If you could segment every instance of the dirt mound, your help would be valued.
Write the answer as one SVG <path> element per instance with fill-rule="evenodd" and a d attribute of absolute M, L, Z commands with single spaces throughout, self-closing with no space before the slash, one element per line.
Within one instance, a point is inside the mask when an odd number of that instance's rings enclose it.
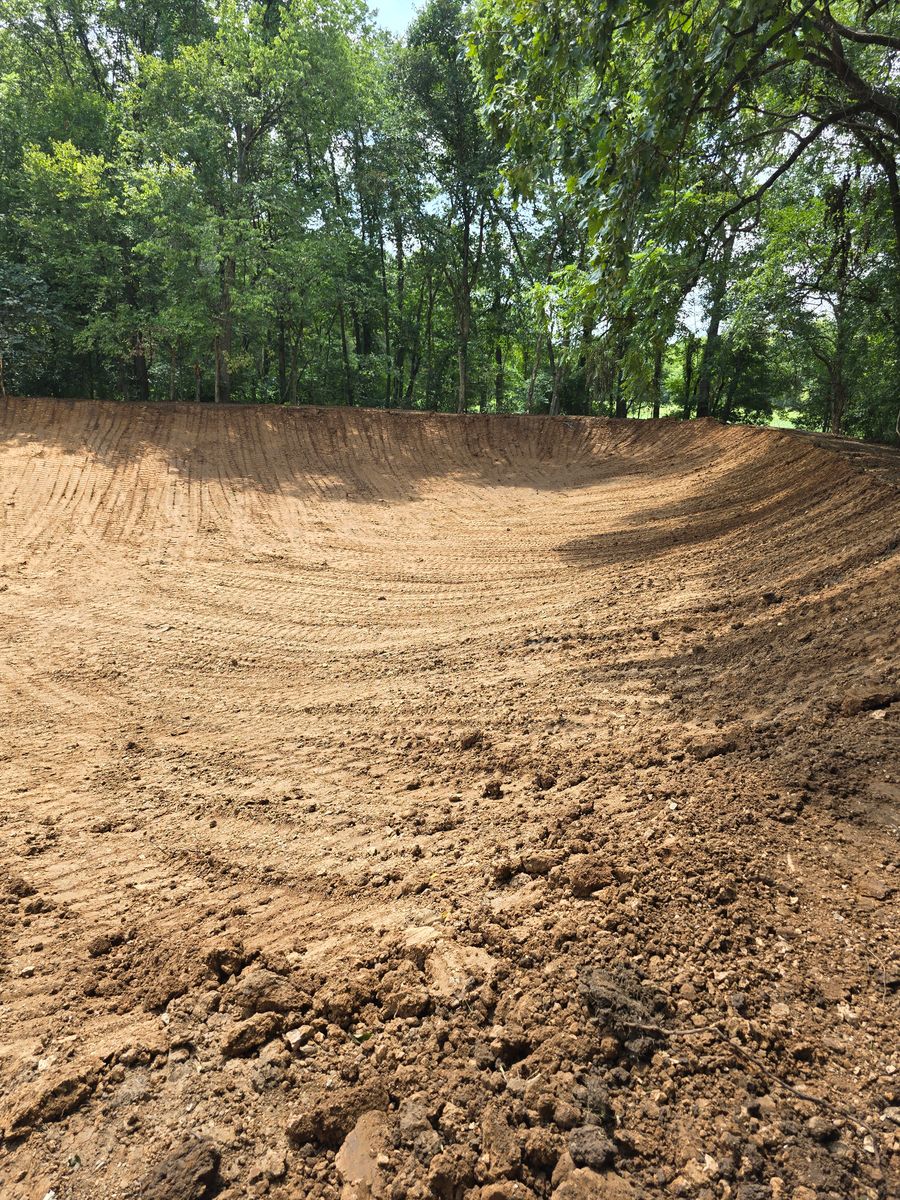
<path fill-rule="evenodd" d="M 705 423 L 636 422 L 11 400 L 0 407 L 0 906 L 0 1195 L 13 1199 L 104 1200 L 112 1195 L 507 1200 L 680 1196 L 709 1200 L 840 1200 L 897 1195 L 900 1157 L 900 955 L 897 942 L 900 497 L 890 454 L 872 464 L 820 439 Z"/>

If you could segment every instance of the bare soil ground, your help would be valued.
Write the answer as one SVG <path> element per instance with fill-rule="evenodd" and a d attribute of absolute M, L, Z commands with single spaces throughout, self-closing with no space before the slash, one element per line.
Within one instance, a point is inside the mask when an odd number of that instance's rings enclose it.
<path fill-rule="evenodd" d="M 711 1200 L 838 1200 L 895 1197 L 900 1189 L 900 948 L 897 941 L 900 682 L 898 619 L 900 496 L 888 458 L 875 470 L 820 439 L 703 423 L 620 422 L 10 400 L 0 408 L 0 1191 L 4 1200 L 200 1200 L 204 1197 L 487 1200 L 689 1197 Z"/>

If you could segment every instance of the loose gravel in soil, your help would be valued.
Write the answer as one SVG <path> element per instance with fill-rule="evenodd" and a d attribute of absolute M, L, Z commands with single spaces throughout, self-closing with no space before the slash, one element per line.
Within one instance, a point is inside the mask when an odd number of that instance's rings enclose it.
<path fill-rule="evenodd" d="M 0 1189 L 3 1200 L 239 1200 L 536 1200 L 731 1200 L 885 1200 L 900 1193 L 900 949 L 897 941 L 900 673 L 897 657 L 900 505 L 896 456 L 860 457 L 828 439 L 703 423 L 668 423 L 10 400 L 0 405 Z"/>

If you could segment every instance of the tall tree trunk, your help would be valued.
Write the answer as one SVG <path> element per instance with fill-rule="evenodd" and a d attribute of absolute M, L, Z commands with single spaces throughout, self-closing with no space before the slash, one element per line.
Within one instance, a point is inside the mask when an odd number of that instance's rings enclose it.
<path fill-rule="evenodd" d="M 139 330 L 133 334 L 131 349 L 131 374 L 136 388 L 138 400 L 144 402 L 149 401 L 149 373 L 142 334 Z M 138 290 L 130 270 L 132 250 L 131 244 L 123 241 L 120 246 L 123 258 L 123 296 L 126 304 L 136 315 L 138 307 Z M 130 388 L 126 387 L 130 398 Z"/>
<path fill-rule="evenodd" d="M 395 286 L 396 316 L 396 331 L 394 339 L 394 373 L 393 390 L 394 402 L 398 407 L 402 402 L 404 370 L 408 351 L 408 340 L 405 316 L 405 254 L 403 221 L 395 215 L 393 227 L 395 250 L 395 260 L 396 282 Z"/>
<path fill-rule="evenodd" d="M 358 234 L 363 262 L 367 257 L 367 230 L 365 185 L 362 177 L 360 159 L 360 139 L 358 129 L 353 131 L 350 141 L 349 165 L 351 169 L 349 189 L 351 194 L 355 191 L 358 201 L 359 219 Z M 360 310 L 356 294 L 352 293 L 349 303 L 354 332 L 354 342 L 355 360 L 358 367 L 363 358 L 367 356 L 371 349 L 368 312 Z M 352 201 L 345 202 L 340 190 L 339 177 L 332 150 L 332 169 L 335 192 L 339 198 L 339 209 L 346 209 L 348 227 L 352 227 L 353 222 L 352 209 Z"/>
<path fill-rule="evenodd" d="M 844 430 L 844 415 L 847 409 L 847 386 L 844 380 L 844 375 L 839 370 L 832 378 L 832 412 L 830 412 L 829 431 L 839 436 Z"/>
<path fill-rule="evenodd" d="M 433 403 L 434 344 L 433 321 L 433 308 L 429 306 L 428 319 L 426 323 L 426 337 L 425 341 L 426 349 L 426 408 L 432 409 Z M 434 284 L 430 284 L 431 291 Z"/>
<path fill-rule="evenodd" d="M 407 348 L 395 337 L 395 350 L 393 364 L 393 390 L 389 403 L 397 407 L 401 407 L 404 388 Z"/>
<path fill-rule="evenodd" d="M 683 378 L 684 387 L 683 394 L 683 419 L 690 419 L 692 411 L 692 391 L 694 360 L 694 353 L 696 340 L 694 333 L 689 333 L 685 341 L 685 352 Z"/>
<path fill-rule="evenodd" d="M 533 410 L 535 388 L 543 342 L 543 334 L 539 334 L 536 341 L 533 364 L 530 376 L 528 390 L 526 400 L 526 413 L 530 414 Z"/>
<path fill-rule="evenodd" d="M 830 401 L 829 430 L 834 435 L 841 435 L 843 431 L 843 424 L 848 401 L 848 391 L 845 377 L 843 355 L 839 355 L 836 359 L 830 375 Z"/>
<path fill-rule="evenodd" d="M 297 347 L 295 346 L 291 356 L 291 365 L 289 377 L 288 401 L 290 405 L 296 406 L 298 402 L 297 395 L 297 384 L 298 380 L 297 361 Z"/>
<path fill-rule="evenodd" d="M 467 410 L 469 401 L 468 358 L 471 324 L 471 298 L 468 292 L 468 282 L 466 278 L 461 285 L 462 290 L 457 299 L 457 359 L 458 375 L 457 398 L 457 412 L 462 413 Z"/>
<path fill-rule="evenodd" d="M 149 383 L 149 371 L 142 336 L 139 332 L 135 337 L 133 353 L 133 368 L 138 400 L 144 403 L 148 402 L 150 394 Z"/>
<path fill-rule="evenodd" d="M 615 383 L 615 417 L 625 419 L 628 414 L 628 408 L 627 401 L 623 386 L 624 382 L 624 373 L 621 367 L 616 370 Z M 623 356 L 625 347 L 623 342 L 619 344 L 617 355 L 617 360 L 621 363 Z"/>
<path fill-rule="evenodd" d="M 468 337 L 460 331 L 457 350 L 458 381 L 457 394 L 457 413 L 464 413 L 468 405 Z"/>
<path fill-rule="evenodd" d="M 283 403 L 287 398 L 287 363 L 286 340 L 285 322 L 283 317 L 278 317 L 277 340 L 278 388 L 279 399 Z"/>
<path fill-rule="evenodd" d="M 421 364 L 421 355 L 418 350 L 414 350 L 410 360 L 410 368 L 409 375 L 403 400 L 405 407 L 409 408 L 413 407 L 415 387 Z"/>
<path fill-rule="evenodd" d="M 495 375 L 494 394 L 495 412 L 499 412 L 503 411 L 505 390 L 505 378 L 503 348 L 499 337 L 495 346 L 495 352 L 494 356 L 495 364 Z"/>
<path fill-rule="evenodd" d="M 169 391 L 169 398 L 170 402 L 175 402 L 176 398 L 177 362 L 177 352 L 174 346 L 170 350 L 170 368 Z"/>
<path fill-rule="evenodd" d="M 847 306 L 853 233 L 848 213 L 850 186 L 850 176 L 845 176 L 832 201 L 834 208 L 834 226 L 838 241 L 836 260 L 837 291 L 835 309 L 835 354 L 832 378 L 831 413 L 830 427 L 833 434 L 841 435 L 848 401 L 848 392 L 846 372 L 850 338 L 847 321 Z"/>
<path fill-rule="evenodd" d="M 661 403 L 663 352 L 661 347 L 657 347 L 655 352 L 652 382 L 652 418 L 657 421 L 660 417 Z"/>
<path fill-rule="evenodd" d="M 590 416 L 593 408 L 592 387 L 590 360 L 588 351 L 593 339 L 594 320 L 590 315 L 584 319 L 582 326 L 582 332 L 581 351 L 579 357 L 579 365 L 584 393 L 584 399 L 583 410 L 585 415 Z"/>
<path fill-rule="evenodd" d="M 410 361 L 410 372 L 405 397 L 405 404 L 409 409 L 413 406 L 415 387 L 422 363 L 422 351 L 421 338 L 418 333 L 421 322 L 426 280 L 423 279 L 417 307 L 416 324 L 417 333 Z M 430 276 L 427 280 L 428 299 L 425 319 L 426 337 L 426 351 L 430 343 L 432 319 L 435 295 Z"/>
<path fill-rule="evenodd" d="M 628 406 L 623 387 L 623 379 L 620 371 L 617 376 L 615 390 L 615 417 L 619 419 L 625 419 L 628 415 Z"/>
<path fill-rule="evenodd" d="M 231 399 L 230 355 L 232 350 L 233 336 L 232 292 L 236 271 L 236 264 L 233 256 L 228 256 L 223 262 L 220 322 L 220 333 L 216 340 L 216 352 L 217 402 L 229 403 Z"/>
<path fill-rule="evenodd" d="M 710 416 L 710 402 L 712 375 L 717 361 L 720 338 L 720 328 L 724 302 L 727 289 L 735 236 L 733 232 L 724 236 L 722 256 L 717 268 L 714 280 L 708 324 L 699 373 L 697 395 L 697 417 L 701 418 Z"/>
<path fill-rule="evenodd" d="M 555 355 L 552 339 L 548 334 L 547 343 L 548 362 L 551 370 L 552 382 L 551 395 L 549 409 L 549 415 L 554 416 L 558 415 L 560 410 L 560 389 L 563 367 L 562 361 Z"/>
<path fill-rule="evenodd" d="M 289 375 L 289 402 L 293 405 L 297 405 L 298 363 L 300 346 L 302 341 L 304 324 L 301 322 L 298 330 L 291 347 Z"/>
<path fill-rule="evenodd" d="M 345 387 L 345 401 L 348 406 L 352 406 L 355 401 L 352 371 L 350 359 L 344 305 L 342 300 L 338 306 L 341 340 L 342 361 L 344 369 Z"/>
<path fill-rule="evenodd" d="M 457 413 L 464 413 L 468 406 L 468 353 L 471 330 L 471 247 L 470 224 L 472 214 L 464 202 L 462 210 L 463 215 L 460 272 L 456 287 L 458 383 L 457 398 Z"/>
<path fill-rule="evenodd" d="M 385 375 L 385 406 L 390 408 L 393 391 L 393 366 L 391 344 L 390 304 L 387 280 L 386 258 L 383 225 L 379 220 L 378 229 L 378 239 L 380 258 L 380 271 L 382 298 L 382 316 L 384 347 Z"/>

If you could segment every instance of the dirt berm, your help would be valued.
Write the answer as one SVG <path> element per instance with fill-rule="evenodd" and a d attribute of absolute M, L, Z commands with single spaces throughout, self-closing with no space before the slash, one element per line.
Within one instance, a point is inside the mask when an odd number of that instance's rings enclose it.
<path fill-rule="evenodd" d="M 3 1200 L 234 1200 L 265 1195 L 277 1200 L 653 1200 L 885 1200 L 900 1193 L 900 946 L 897 941 L 900 682 L 898 655 L 900 504 L 897 458 L 791 433 L 687 423 L 9 400 L 0 407 L 0 1190 Z"/>

